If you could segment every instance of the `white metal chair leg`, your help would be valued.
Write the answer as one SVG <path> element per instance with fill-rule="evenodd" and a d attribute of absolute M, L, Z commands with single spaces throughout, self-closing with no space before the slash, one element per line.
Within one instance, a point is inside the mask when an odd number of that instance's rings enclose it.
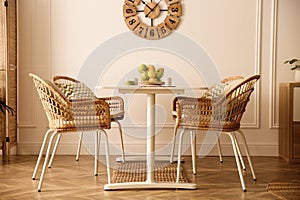
<path fill-rule="evenodd" d="M 54 132 L 53 132 L 51 136 L 49 141 L 47 150 L 46 155 L 44 162 L 44 163 L 41 174 L 38 186 L 38 192 L 41 192 L 41 189 L 43 182 L 44 177 L 47 165 L 49 158 L 50 153 L 52 144 L 52 142 L 57 133 L 56 131 Z"/>
<path fill-rule="evenodd" d="M 219 137 L 219 133 L 216 133 L 217 140 L 217 144 L 219 156 L 220 163 L 223 163 L 223 159 L 221 147 Z"/>
<path fill-rule="evenodd" d="M 242 139 L 244 144 L 245 150 L 247 157 L 251 172 L 252 173 L 253 179 L 254 180 L 256 181 L 257 180 L 254 169 L 252 163 L 251 158 L 248 147 L 245 137 L 242 131 L 240 130 L 236 131 L 242 136 Z"/>
<path fill-rule="evenodd" d="M 233 149 L 236 162 L 239 176 L 240 178 L 241 185 L 244 192 L 246 192 L 246 189 L 244 180 L 241 167 L 240 162 L 239 156 L 237 150 L 237 148 L 235 144 L 235 135 L 230 132 L 223 132 L 226 133 L 230 137 L 232 144 Z"/>
<path fill-rule="evenodd" d="M 53 161 L 54 157 L 56 153 L 57 148 L 61 137 L 61 134 L 59 133 L 56 140 L 53 150 L 51 156 L 48 166 L 48 168 L 51 168 Z"/>
<path fill-rule="evenodd" d="M 191 146 L 192 160 L 193 174 L 196 175 L 196 135 L 194 130 L 190 131 Z"/>
<path fill-rule="evenodd" d="M 42 157 L 43 155 L 44 148 L 47 140 L 50 133 L 54 131 L 51 129 L 49 129 L 46 133 L 44 137 L 42 145 L 40 149 L 39 155 L 37 160 L 36 165 L 34 169 L 33 176 L 32 174 L 32 179 L 35 180 L 37 171 Z"/>
<path fill-rule="evenodd" d="M 122 161 L 124 164 L 125 160 L 124 145 L 123 141 L 123 137 L 121 125 L 119 121 L 115 121 L 118 125 L 119 132 L 120 136 L 121 147 L 122 153 Z"/>
<path fill-rule="evenodd" d="M 235 143 L 237 150 L 240 160 L 243 170 L 247 170 L 246 169 L 244 162 L 243 157 L 240 150 L 240 146 L 239 145 L 236 136 L 235 139 Z"/>
<path fill-rule="evenodd" d="M 180 133 L 179 142 L 178 151 L 178 155 L 177 170 L 177 175 L 176 180 L 177 184 L 179 182 L 180 174 L 180 169 L 181 161 L 180 163 L 181 158 L 182 144 L 182 139 L 185 131 L 184 130 Z"/>
<path fill-rule="evenodd" d="M 174 152 L 176 140 L 177 131 L 177 127 L 175 127 L 173 133 L 172 143 L 171 150 L 170 163 L 173 163 Z"/>
<path fill-rule="evenodd" d="M 99 145 L 100 147 L 99 142 L 100 142 L 99 137 L 99 131 L 96 131 L 95 138 L 95 153 L 94 151 L 95 155 L 94 153 L 95 158 L 94 163 L 94 175 L 97 176 L 98 174 L 98 165 L 99 149 Z"/>
<path fill-rule="evenodd" d="M 80 132 L 78 144 L 77 149 L 76 157 L 76 161 L 80 160 L 79 159 L 81 149 L 83 134 L 83 132 Z"/>
<path fill-rule="evenodd" d="M 109 149 L 108 140 L 107 133 L 103 130 L 102 129 L 103 134 L 104 134 L 106 139 L 105 140 L 106 146 L 105 144 L 106 154 L 106 164 L 107 168 L 108 180 L 108 184 L 112 183 L 111 182 L 111 176 L 109 160 Z"/>

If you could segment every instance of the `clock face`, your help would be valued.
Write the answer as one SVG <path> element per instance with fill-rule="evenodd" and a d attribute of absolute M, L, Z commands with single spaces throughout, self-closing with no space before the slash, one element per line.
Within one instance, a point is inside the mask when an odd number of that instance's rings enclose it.
<path fill-rule="evenodd" d="M 182 15 L 182 8 L 180 0 L 125 0 L 123 8 L 123 13 L 125 20 L 126 24 L 130 30 L 140 37 L 150 40 L 155 40 L 163 38 L 170 34 L 172 30 L 175 30 L 179 23 Z"/>

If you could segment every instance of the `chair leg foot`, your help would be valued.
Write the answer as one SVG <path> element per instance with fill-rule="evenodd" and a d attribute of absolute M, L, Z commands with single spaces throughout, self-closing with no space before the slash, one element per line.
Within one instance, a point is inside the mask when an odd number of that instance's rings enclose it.
<path fill-rule="evenodd" d="M 246 192 L 248 190 L 245 189 L 242 191 Z"/>
<path fill-rule="evenodd" d="M 33 180 L 35 180 L 36 174 L 40 163 L 42 158 L 43 151 L 46 145 L 46 143 L 48 139 L 48 137 L 53 130 L 51 129 L 49 129 L 46 133 L 44 137 L 43 141 L 39 154 L 34 170 L 32 177 Z"/>
<path fill-rule="evenodd" d="M 51 168 L 54 158 L 58 145 L 61 137 L 61 134 L 58 134 L 54 147 L 52 151 L 52 152 L 48 166 L 48 168 Z"/>
<path fill-rule="evenodd" d="M 76 161 L 80 160 L 79 159 L 81 148 L 82 140 L 83 136 L 83 132 L 81 132 L 79 136 L 78 145 L 76 155 Z"/>
<path fill-rule="evenodd" d="M 217 144 L 219 156 L 220 163 L 223 163 L 223 157 L 221 147 L 220 141 L 218 133 L 216 134 L 217 140 Z"/>
<path fill-rule="evenodd" d="M 56 136 L 58 134 L 57 131 L 54 131 L 51 136 L 49 140 L 48 147 L 46 153 L 46 155 L 42 169 L 38 186 L 38 190 L 41 190 L 44 178 L 45 172 L 46 174 L 46 169 L 48 165 L 47 165 L 49 160 L 51 148 L 53 140 Z"/>
<path fill-rule="evenodd" d="M 179 142 L 178 151 L 177 168 L 176 183 L 180 182 L 179 181 L 180 175 L 180 169 L 181 161 L 180 163 L 181 158 L 182 144 L 183 135 L 185 131 L 184 130 L 180 133 Z"/>
<path fill-rule="evenodd" d="M 174 163 L 173 156 L 174 158 L 174 152 L 176 140 L 177 128 L 178 127 L 175 127 L 173 133 L 172 143 L 171 150 L 170 163 Z"/>
<path fill-rule="evenodd" d="M 120 139 L 121 147 L 122 161 L 120 162 L 125 163 L 125 153 L 124 148 L 123 135 L 122 128 L 120 122 L 116 120 L 115 122 L 117 123 L 119 131 Z"/>
<path fill-rule="evenodd" d="M 196 172 L 196 135 L 194 130 L 190 131 L 191 146 L 192 158 L 192 163 L 193 173 L 195 176 Z"/>
<path fill-rule="evenodd" d="M 251 158 L 248 147 L 245 137 L 242 131 L 240 130 L 238 130 L 237 133 L 239 133 L 241 137 L 241 140 L 242 138 L 244 144 L 245 150 L 247 157 L 250 168 L 252 175 L 253 179 L 256 179 L 256 177 L 252 163 Z"/>
<path fill-rule="evenodd" d="M 238 150 L 237 148 L 235 135 L 231 132 L 223 132 L 225 133 L 230 137 L 235 158 L 237 166 L 237 170 L 239 175 L 240 180 L 243 191 L 245 192 L 246 190 L 245 184 L 242 172 L 241 162 L 242 162 L 240 158 L 240 153 L 239 155 Z"/>
<path fill-rule="evenodd" d="M 39 192 L 41 192 L 40 188 L 38 191 Z"/>

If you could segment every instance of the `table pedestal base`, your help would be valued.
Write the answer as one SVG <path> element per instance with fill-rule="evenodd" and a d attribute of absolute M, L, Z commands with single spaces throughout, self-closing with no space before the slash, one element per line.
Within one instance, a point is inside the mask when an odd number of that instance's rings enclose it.
<path fill-rule="evenodd" d="M 125 159 L 126 162 L 133 162 L 131 161 L 137 162 L 146 161 L 146 156 L 126 156 Z M 155 161 L 170 161 L 170 156 L 155 156 Z M 116 162 L 120 163 L 124 162 L 123 161 L 122 157 L 117 157 L 116 160 Z M 172 162 L 177 162 L 177 156 L 174 156 L 173 160 L 175 160 Z M 184 158 L 181 158 L 181 162 L 184 162 Z"/>
<path fill-rule="evenodd" d="M 164 182 L 129 182 L 125 183 L 117 183 L 105 184 L 104 186 L 104 190 L 113 190 L 132 189 L 197 189 L 197 185 L 194 183 L 180 183 L 168 182 L 170 183 Z"/>

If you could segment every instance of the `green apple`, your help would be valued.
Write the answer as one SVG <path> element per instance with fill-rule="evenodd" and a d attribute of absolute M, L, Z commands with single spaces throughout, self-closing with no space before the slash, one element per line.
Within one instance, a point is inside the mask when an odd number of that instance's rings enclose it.
<path fill-rule="evenodd" d="M 147 66 L 144 64 L 140 64 L 138 68 L 138 72 L 141 73 L 147 70 Z"/>
<path fill-rule="evenodd" d="M 156 72 L 155 71 L 151 69 L 151 70 L 148 71 L 148 75 L 151 79 L 156 78 Z"/>
<path fill-rule="evenodd" d="M 164 68 L 158 68 L 156 72 L 156 78 L 159 80 L 163 77 L 164 73 Z"/>
<path fill-rule="evenodd" d="M 162 72 L 164 72 L 164 68 L 157 68 L 157 71 Z"/>
<path fill-rule="evenodd" d="M 148 70 L 150 71 L 151 70 L 155 71 L 155 69 L 154 65 L 148 65 Z"/>
<path fill-rule="evenodd" d="M 144 71 L 140 73 L 140 77 L 142 81 L 146 81 L 149 80 L 148 72 L 146 71 Z"/>
<path fill-rule="evenodd" d="M 156 74 L 156 78 L 159 80 L 163 77 L 164 73 L 160 71 L 157 71 Z"/>

